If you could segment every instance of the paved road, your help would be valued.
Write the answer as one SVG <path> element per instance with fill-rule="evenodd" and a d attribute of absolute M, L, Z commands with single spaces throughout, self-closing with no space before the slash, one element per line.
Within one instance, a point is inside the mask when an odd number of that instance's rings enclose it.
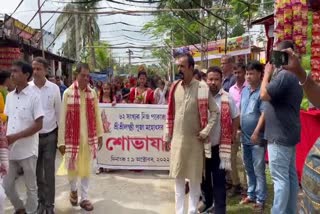
<path fill-rule="evenodd" d="M 89 195 L 95 207 L 94 211 L 90 213 L 101 214 L 174 214 L 174 184 L 173 180 L 168 178 L 167 172 L 149 171 L 138 172 L 124 171 L 116 171 L 110 173 L 97 175 L 93 174 L 91 178 Z M 69 187 L 67 179 L 65 176 L 58 176 L 56 182 L 56 214 L 67 214 L 86 213 L 78 207 L 74 208 L 69 204 L 68 195 L 69 197 Z M 6 202 L 6 214 L 13 214 L 13 208 L 8 200 Z M 25 192 L 21 177 L 18 181 L 18 185 L 19 192 Z M 25 198 L 25 193 L 20 195 Z"/>

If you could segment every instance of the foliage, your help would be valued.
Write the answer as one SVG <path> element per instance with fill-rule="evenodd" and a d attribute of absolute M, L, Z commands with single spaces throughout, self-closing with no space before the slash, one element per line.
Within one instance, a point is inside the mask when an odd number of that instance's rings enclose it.
<path fill-rule="evenodd" d="M 95 50 L 94 48 L 95 52 L 96 65 L 95 70 L 102 71 L 100 70 L 104 70 L 108 68 L 112 68 L 115 64 L 116 66 L 116 62 L 112 57 L 112 53 L 110 49 L 109 50 L 109 45 L 107 42 L 103 41 L 96 41 L 95 43 L 94 41 Z M 88 63 L 88 64 L 92 64 L 90 54 L 91 53 L 85 52 L 84 53 L 81 57 L 81 60 Z"/>
<path fill-rule="evenodd" d="M 225 21 L 227 21 L 227 36 L 230 37 L 240 36 L 246 32 L 251 21 L 256 18 L 273 12 L 273 1 L 264 0 L 217 0 L 213 1 L 207 0 L 203 0 L 203 4 L 205 8 L 205 14 L 203 19 L 200 18 L 200 11 L 188 11 L 165 13 L 159 13 L 155 19 L 145 24 L 143 29 L 145 33 L 150 33 L 154 38 L 162 39 L 169 49 L 186 45 L 201 43 L 201 37 L 204 42 L 208 41 L 212 41 L 225 38 Z M 159 8 L 179 9 L 200 8 L 201 4 L 201 0 L 162 0 L 159 4 Z M 161 64 L 168 65 L 168 57 L 163 50 L 153 50 L 153 56 L 161 58 Z M 201 27 L 203 29 L 203 33 L 201 36 Z M 213 8 L 210 10 L 206 8 Z"/>
<path fill-rule="evenodd" d="M 64 56 L 78 60 L 79 60 L 80 56 L 80 51 L 85 52 L 88 45 L 93 47 L 94 41 L 99 41 L 100 35 L 100 30 L 97 21 L 97 15 L 85 14 L 70 14 L 66 13 L 64 14 L 60 14 L 56 21 L 55 30 L 55 34 L 57 35 L 61 32 L 65 34 L 67 42 L 63 43 L 62 50 Z M 82 11 L 97 11 L 90 8 L 97 8 L 99 0 L 78 0 L 67 4 L 63 9 L 63 11 L 69 11 L 73 10 Z M 92 47 L 90 49 L 90 56 L 92 59 L 92 64 L 91 66 L 95 67 L 95 59 L 94 48 Z"/>

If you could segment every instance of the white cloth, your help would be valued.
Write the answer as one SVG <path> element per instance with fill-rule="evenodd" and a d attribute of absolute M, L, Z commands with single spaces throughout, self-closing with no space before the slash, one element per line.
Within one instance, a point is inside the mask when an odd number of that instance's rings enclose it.
<path fill-rule="evenodd" d="M 89 178 L 85 177 L 86 178 L 81 178 L 80 184 L 81 188 L 81 198 L 80 202 L 85 201 L 83 200 L 88 200 L 89 181 Z M 78 189 L 77 184 L 77 180 L 76 178 L 72 180 L 70 180 L 70 183 L 71 191 L 77 191 Z"/>
<path fill-rule="evenodd" d="M 37 158 L 35 155 L 26 159 L 20 160 L 11 160 L 9 163 L 9 174 L 4 177 L 3 184 L 4 189 L 7 196 L 16 211 L 25 207 L 27 213 L 37 214 L 36 213 L 38 206 L 38 199 L 37 180 L 36 176 Z M 19 195 L 17 191 L 16 184 L 16 180 L 18 176 L 18 170 L 22 168 L 24 173 L 23 178 L 24 176 L 24 183 L 27 191 L 23 191 L 24 195 L 26 192 L 27 198 L 25 204 Z"/>
<path fill-rule="evenodd" d="M 221 110 L 221 101 L 222 93 L 226 93 L 228 94 L 229 106 L 230 106 L 231 118 L 234 119 L 240 115 L 239 110 L 236 105 L 235 102 L 229 93 L 221 91 L 224 89 L 221 89 L 214 97 L 214 99 L 219 109 L 220 112 Z M 220 114 L 210 133 L 209 137 L 212 146 L 218 145 L 220 144 L 221 130 L 221 114 Z"/>
<path fill-rule="evenodd" d="M 38 133 L 49 133 L 56 129 L 58 125 L 58 121 L 60 117 L 61 99 L 60 91 L 59 87 L 55 84 L 47 80 L 46 80 L 45 84 L 42 88 L 38 88 L 35 84 L 34 81 L 30 82 L 30 83 L 39 94 L 40 96 L 42 107 L 44 112 L 43 127 L 41 131 Z"/>
<path fill-rule="evenodd" d="M 7 135 L 18 133 L 30 127 L 33 122 L 39 118 L 44 116 L 41 104 L 40 96 L 36 92 L 32 86 L 28 85 L 27 87 L 22 90 L 19 94 L 15 90 L 11 92 L 7 95 L 4 113 L 8 116 Z M 17 141 L 9 146 L 9 160 L 20 160 L 28 158 L 32 156 L 38 156 L 38 150 L 39 138 L 38 133 L 34 134 L 34 135 L 17 140 Z"/>
<path fill-rule="evenodd" d="M 175 192 L 176 214 L 184 214 L 184 210 L 185 190 L 185 183 L 186 179 L 181 178 L 177 178 L 176 180 L 175 178 Z M 190 190 L 189 195 L 189 202 L 188 213 L 191 214 L 197 214 L 197 207 L 199 200 L 200 195 L 201 193 L 200 184 L 199 182 L 189 181 L 189 186 Z"/>
<path fill-rule="evenodd" d="M 5 206 L 4 202 L 5 204 L 6 195 L 2 184 L 3 182 L 3 180 L 0 176 L 0 212 L 1 214 L 5 213 L 4 210 Z"/>
<path fill-rule="evenodd" d="M 156 89 L 154 93 L 155 100 L 157 101 L 157 104 L 162 105 L 166 105 L 167 103 L 165 95 L 166 95 L 167 90 L 167 86 L 164 86 L 166 87 L 162 90 L 159 88 Z"/>

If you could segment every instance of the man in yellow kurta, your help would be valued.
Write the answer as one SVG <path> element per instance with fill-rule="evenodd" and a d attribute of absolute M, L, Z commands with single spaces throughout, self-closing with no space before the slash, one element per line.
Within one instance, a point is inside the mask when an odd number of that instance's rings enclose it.
<path fill-rule="evenodd" d="M 205 82 L 200 82 L 193 78 L 194 61 L 191 55 L 187 54 L 179 56 L 178 63 L 179 73 L 182 80 L 174 83 L 169 94 L 169 100 L 167 120 L 167 128 L 165 134 L 165 140 L 168 146 L 171 145 L 170 176 L 175 178 L 175 186 L 176 214 L 184 214 L 185 179 L 188 179 L 190 188 L 189 210 L 189 214 L 196 214 L 200 195 L 200 184 L 202 180 L 204 160 L 205 160 L 205 145 L 208 141 L 208 136 L 216 120 L 219 113 L 218 108 L 213 99 L 213 96 L 209 96 L 209 89 Z"/>
<path fill-rule="evenodd" d="M 102 135 L 103 131 L 97 95 L 94 90 L 89 87 L 89 66 L 83 63 L 79 63 L 76 68 L 76 81 L 64 92 L 62 105 L 61 118 L 59 126 L 58 147 L 60 151 L 65 157 L 71 189 L 70 198 L 70 202 L 72 206 L 78 205 L 77 179 L 81 178 L 81 194 L 80 207 L 87 211 L 93 211 L 93 204 L 88 199 L 89 179 L 91 172 L 92 159 L 95 159 L 97 151 L 101 149 L 102 145 Z"/>

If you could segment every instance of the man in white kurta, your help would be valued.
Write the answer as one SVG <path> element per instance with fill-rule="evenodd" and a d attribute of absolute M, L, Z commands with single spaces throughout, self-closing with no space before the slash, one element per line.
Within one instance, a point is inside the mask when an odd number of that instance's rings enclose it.
<path fill-rule="evenodd" d="M 201 83 L 193 78 L 193 74 L 194 62 L 192 56 L 188 55 L 184 55 L 179 58 L 178 62 L 179 72 L 182 79 L 175 87 L 173 92 L 174 108 L 174 118 L 172 139 L 164 139 L 168 142 L 171 142 L 171 151 L 170 174 L 171 177 L 175 178 L 176 210 L 176 214 L 184 214 L 185 179 L 188 179 L 190 187 L 189 214 L 193 214 L 197 213 L 197 206 L 201 192 L 200 187 L 203 173 L 204 153 L 205 155 L 204 145 L 207 141 L 208 136 L 216 120 L 219 111 L 213 99 L 213 95 L 208 97 L 208 108 L 210 117 L 208 118 L 208 122 L 205 128 L 201 128 L 199 108 L 198 107 L 198 91 Z"/>

